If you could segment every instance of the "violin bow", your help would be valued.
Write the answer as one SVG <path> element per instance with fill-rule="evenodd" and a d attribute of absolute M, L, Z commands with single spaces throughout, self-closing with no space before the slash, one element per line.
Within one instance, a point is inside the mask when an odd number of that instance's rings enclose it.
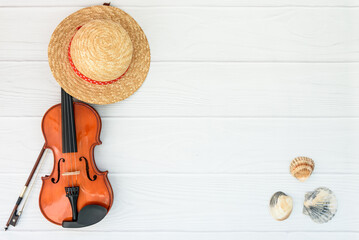
<path fill-rule="evenodd" d="M 24 196 L 33 177 L 39 164 L 46 149 L 44 144 L 33 167 L 25 184 L 17 200 L 10 216 L 7 222 L 5 227 L 5 231 L 8 229 L 9 225 L 16 226 L 18 220 L 21 215 L 27 200 L 29 196 L 29 193 L 27 196 L 23 205 L 23 206 L 19 212 L 18 208 L 23 199 Z M 30 189 L 30 192 L 33 186 L 34 182 L 33 182 Z M 39 172 L 37 172 L 36 177 L 38 173 Z"/>

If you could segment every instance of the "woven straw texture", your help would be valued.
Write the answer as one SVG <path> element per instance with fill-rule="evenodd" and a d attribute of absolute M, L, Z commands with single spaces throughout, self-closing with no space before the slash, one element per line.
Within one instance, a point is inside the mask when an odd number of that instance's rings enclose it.
<path fill-rule="evenodd" d="M 65 91 L 74 97 L 84 102 L 96 104 L 108 104 L 118 102 L 132 95 L 142 84 L 146 77 L 149 70 L 150 62 L 150 51 L 147 39 L 143 31 L 134 19 L 123 11 L 117 8 L 109 6 L 94 6 L 79 10 L 66 18 L 59 24 L 52 35 L 48 49 L 49 64 L 52 72 L 56 80 Z M 68 57 L 68 49 L 71 41 L 71 55 L 73 62 L 78 70 L 87 77 L 97 81 L 110 81 L 124 74 L 119 80 L 111 84 L 105 85 L 97 85 L 86 81 L 78 76 L 71 67 Z M 106 27 L 103 27 L 105 22 Z"/>

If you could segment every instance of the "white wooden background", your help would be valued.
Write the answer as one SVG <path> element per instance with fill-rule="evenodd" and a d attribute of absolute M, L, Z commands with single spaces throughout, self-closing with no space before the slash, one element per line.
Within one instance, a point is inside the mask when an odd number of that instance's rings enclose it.
<path fill-rule="evenodd" d="M 151 46 L 152 62 L 148 78 L 137 93 L 125 101 L 107 106 L 94 106 L 103 118 L 102 145 L 95 149 L 96 162 L 102 171 L 108 169 L 115 196 L 113 208 L 105 219 L 98 224 L 84 229 L 65 230 L 46 221 L 38 209 L 38 196 L 41 183 L 38 178 L 18 226 L 0 234 L 0 239 L 107 239 L 136 240 L 161 239 L 165 240 L 276 239 L 359 239 L 359 45 L 359 1 L 353 0 L 156 0 L 112 0 L 112 5 L 124 9 L 138 21 L 147 35 Z M 50 72 L 47 61 L 47 46 L 52 32 L 61 20 L 82 7 L 103 3 L 102 1 L 46 0 L 0 0 L 0 222 L 4 224 L 43 143 L 40 125 L 42 116 L 48 108 L 60 101 L 59 87 Z M 338 215 L 327 224 L 316 224 L 302 214 L 302 204 L 305 192 L 325 185 L 336 193 L 339 203 Z M 294 209 L 290 218 L 283 222 L 274 221 L 268 213 L 269 197 L 280 189 L 294 198 Z M 306 182 L 301 184 L 288 173 L 289 161 L 299 155 L 311 156 L 316 162 L 315 174 Z M 48 174 L 52 168 L 52 157 L 49 153 L 40 175 Z"/>

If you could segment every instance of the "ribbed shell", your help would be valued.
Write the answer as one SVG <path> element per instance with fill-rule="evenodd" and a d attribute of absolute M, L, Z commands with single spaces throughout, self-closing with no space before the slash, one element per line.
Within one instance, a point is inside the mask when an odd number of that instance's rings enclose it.
<path fill-rule="evenodd" d="M 316 189 L 312 192 L 308 192 L 305 196 L 305 198 L 303 210 L 303 214 L 310 216 L 313 221 L 317 223 L 325 223 L 332 219 L 336 213 L 338 204 L 336 197 L 333 192 L 329 189 L 325 187 L 321 187 Z"/>
<path fill-rule="evenodd" d="M 315 166 L 314 162 L 311 158 L 305 157 L 298 157 L 294 159 L 293 159 L 290 165 L 290 171 L 292 175 L 300 181 L 303 182 L 307 179 L 309 178 L 313 171 Z"/>

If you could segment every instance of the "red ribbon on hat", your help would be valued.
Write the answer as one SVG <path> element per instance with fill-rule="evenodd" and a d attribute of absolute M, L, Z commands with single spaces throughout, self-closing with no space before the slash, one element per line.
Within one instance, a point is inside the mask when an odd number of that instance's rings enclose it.
<path fill-rule="evenodd" d="M 126 73 L 128 71 L 128 67 L 126 70 L 121 76 L 113 80 L 107 81 L 101 82 L 103 81 L 97 81 L 87 77 L 80 72 L 75 66 L 72 60 L 71 54 L 70 52 L 71 48 L 71 44 L 74 37 L 76 33 L 75 33 L 71 40 L 69 44 L 68 51 L 68 56 L 69 62 L 73 70 L 76 74 L 78 76 L 82 79 L 90 83 L 100 85 L 106 85 L 111 84 L 117 81 L 123 77 Z M 77 28 L 76 31 L 77 31 L 83 26 L 81 26 Z"/>

